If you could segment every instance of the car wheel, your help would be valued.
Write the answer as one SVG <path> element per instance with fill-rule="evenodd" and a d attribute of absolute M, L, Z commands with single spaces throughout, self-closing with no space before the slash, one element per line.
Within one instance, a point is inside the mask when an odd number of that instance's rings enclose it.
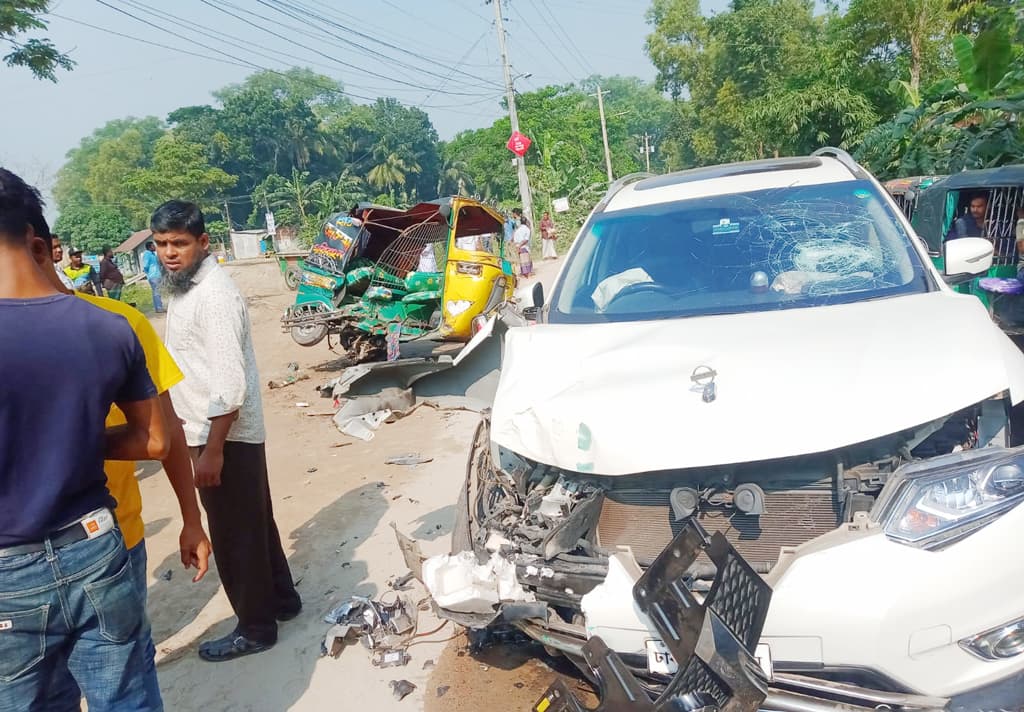
<path fill-rule="evenodd" d="M 289 290 L 293 291 L 297 291 L 301 283 L 301 270 L 294 266 L 289 268 L 285 271 L 284 280 Z"/>

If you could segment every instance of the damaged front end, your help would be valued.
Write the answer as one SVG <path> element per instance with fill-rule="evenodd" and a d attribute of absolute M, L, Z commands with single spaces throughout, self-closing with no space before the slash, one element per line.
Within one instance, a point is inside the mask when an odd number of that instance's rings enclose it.
<path fill-rule="evenodd" d="M 509 622 L 546 646 L 549 652 L 565 654 L 593 679 L 584 648 L 587 641 L 599 636 L 644 688 L 658 694 L 679 670 L 658 626 L 632 599 L 631 591 L 691 520 L 729 544 L 758 575 L 771 574 L 784 550 L 790 550 L 868 515 L 886 484 L 902 465 L 948 453 L 1008 443 L 1008 399 L 1000 395 L 923 425 L 833 452 L 753 463 L 611 477 L 567 471 L 527 459 L 492 442 L 486 417 L 477 430 L 456 512 L 451 557 L 427 565 L 423 573 L 440 615 L 475 629 Z M 691 593 L 706 595 L 720 569 L 708 556 L 698 556 L 680 578 Z M 854 702 L 876 705 L 879 692 L 843 682 Z M 795 675 L 789 689 L 804 693 L 827 682 Z M 905 691 L 883 694 L 889 705 L 913 707 Z M 587 433 L 580 431 L 581 460 L 585 459 Z"/>

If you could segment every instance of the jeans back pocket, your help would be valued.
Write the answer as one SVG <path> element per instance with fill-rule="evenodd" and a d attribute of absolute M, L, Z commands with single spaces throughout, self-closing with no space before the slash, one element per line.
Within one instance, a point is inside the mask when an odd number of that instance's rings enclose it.
<path fill-rule="evenodd" d="M 130 559 L 119 557 L 117 560 L 124 560 L 125 564 L 113 575 L 106 578 L 84 584 L 84 590 L 97 616 L 99 623 L 99 632 L 104 639 L 114 643 L 124 643 L 135 638 L 143 622 L 143 603 L 140 601 L 133 577 L 133 573 Z"/>
<path fill-rule="evenodd" d="M 33 609 L 20 611 L 8 611 L 3 609 L 4 602 L 0 602 L 0 683 L 10 683 L 22 676 L 43 659 L 45 654 L 46 632 L 48 621 L 49 603 Z"/>

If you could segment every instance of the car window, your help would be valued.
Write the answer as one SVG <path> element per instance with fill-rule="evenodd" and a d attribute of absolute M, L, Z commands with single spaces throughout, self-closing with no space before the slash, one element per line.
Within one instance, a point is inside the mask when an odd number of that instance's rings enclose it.
<path fill-rule="evenodd" d="M 888 204 L 869 181 L 850 181 L 694 199 L 594 215 L 581 234 L 552 300 L 551 321 L 589 321 L 630 320 L 814 306 L 928 291 L 932 285 L 910 240 Z"/>

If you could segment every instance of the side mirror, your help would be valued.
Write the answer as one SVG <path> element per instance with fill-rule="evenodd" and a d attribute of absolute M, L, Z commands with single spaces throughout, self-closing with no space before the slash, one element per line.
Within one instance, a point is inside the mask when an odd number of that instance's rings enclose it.
<path fill-rule="evenodd" d="M 943 245 L 944 269 L 943 277 L 945 282 L 952 285 L 962 283 L 988 272 L 992 265 L 994 252 L 994 245 L 987 238 L 965 237 L 946 241 Z"/>
<path fill-rule="evenodd" d="M 539 309 L 544 306 L 544 291 L 543 284 L 538 281 L 533 285 L 532 294 L 533 306 Z"/>

